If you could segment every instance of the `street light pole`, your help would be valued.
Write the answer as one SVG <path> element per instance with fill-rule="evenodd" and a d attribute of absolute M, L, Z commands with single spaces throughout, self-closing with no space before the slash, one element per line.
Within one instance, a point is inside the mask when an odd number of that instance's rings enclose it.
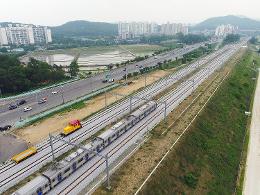
<path fill-rule="evenodd" d="M 64 98 L 64 90 L 62 85 L 62 104 L 64 104 L 65 103 Z"/>
<path fill-rule="evenodd" d="M 127 69 L 126 68 L 125 74 L 125 78 L 126 78 L 125 83 L 127 86 L 127 75 L 128 77 L 127 73 Z"/>
<path fill-rule="evenodd" d="M 107 107 L 107 91 L 105 91 L 105 107 Z"/>

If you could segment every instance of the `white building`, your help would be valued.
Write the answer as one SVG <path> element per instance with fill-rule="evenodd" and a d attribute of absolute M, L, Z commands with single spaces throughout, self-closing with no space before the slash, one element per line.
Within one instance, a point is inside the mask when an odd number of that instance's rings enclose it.
<path fill-rule="evenodd" d="M 42 44 L 46 44 L 52 42 L 51 34 L 51 30 L 46 27 L 41 26 L 27 25 L 16 24 L 16 25 L 9 24 L 7 27 L 0 27 L 0 45 L 27 45 Z"/>
<path fill-rule="evenodd" d="M 238 27 L 236 26 L 234 26 L 230 24 L 226 25 L 221 25 L 217 27 L 215 31 L 215 35 L 219 37 L 223 37 L 229 34 L 233 34 L 237 33 L 238 29 Z"/>
<path fill-rule="evenodd" d="M 120 39 L 129 39 L 146 35 L 160 34 L 167 35 L 174 35 L 178 33 L 188 34 L 188 26 L 178 23 L 180 24 L 174 23 L 170 23 L 159 25 L 155 23 L 141 22 L 119 22 L 118 27 L 118 34 Z"/>
<path fill-rule="evenodd" d="M 8 40 L 5 29 L 4 28 L 0 28 L 0 46 L 3 45 L 8 45 Z"/>
<path fill-rule="evenodd" d="M 183 33 L 184 35 L 188 34 L 188 26 L 185 25 L 180 23 L 171 23 L 167 22 L 169 23 L 163 24 L 161 26 L 160 34 L 169 35 L 174 35 L 178 33 Z"/>

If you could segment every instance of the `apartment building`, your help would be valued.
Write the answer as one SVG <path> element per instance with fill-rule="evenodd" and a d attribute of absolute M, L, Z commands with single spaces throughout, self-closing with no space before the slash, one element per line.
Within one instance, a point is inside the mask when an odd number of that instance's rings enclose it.
<path fill-rule="evenodd" d="M 46 44 L 52 42 L 51 31 L 51 30 L 46 27 L 41 26 L 27 25 L 18 24 L 12 25 L 14 24 L 9 24 L 8 26 L 4 27 L 0 27 L 0 45 L 31 45 L 38 44 L 36 45 L 42 44 Z"/>
<path fill-rule="evenodd" d="M 157 23 L 139 22 L 129 22 L 131 23 L 125 22 L 119 22 L 118 27 L 118 34 L 120 39 L 129 39 L 142 36 L 149 35 L 157 34 L 166 35 L 174 35 L 178 33 L 188 34 L 188 26 L 186 26 L 182 24 L 172 23 L 168 23 L 160 25 L 156 24 Z"/>
<path fill-rule="evenodd" d="M 218 37 L 223 37 L 229 34 L 233 34 L 237 33 L 238 29 L 238 27 L 236 26 L 234 26 L 230 24 L 226 25 L 221 25 L 217 27 L 215 31 L 215 35 Z"/>

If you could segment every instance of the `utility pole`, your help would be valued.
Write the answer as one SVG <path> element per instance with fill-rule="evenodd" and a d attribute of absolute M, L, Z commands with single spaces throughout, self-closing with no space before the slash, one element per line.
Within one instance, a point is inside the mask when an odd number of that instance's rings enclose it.
<path fill-rule="evenodd" d="M 167 111 L 167 103 L 168 102 L 164 101 L 164 107 L 165 105 L 164 112 L 164 121 L 166 124 Z"/>
<path fill-rule="evenodd" d="M 49 134 L 50 143 L 52 154 L 53 163 L 55 163 L 54 149 L 53 147 L 52 136 L 53 135 Z"/>
<path fill-rule="evenodd" d="M 130 114 L 132 111 L 132 96 L 130 96 Z"/>
<path fill-rule="evenodd" d="M 106 167 L 107 181 L 107 189 L 110 190 L 111 188 L 110 183 L 109 170 L 108 156 L 108 154 L 106 154 L 105 157 L 106 163 Z"/>
<path fill-rule="evenodd" d="M 36 93 L 36 102 L 38 102 L 38 93 Z"/>
<path fill-rule="evenodd" d="M 54 151 L 53 144 L 52 140 L 55 139 L 69 145 L 82 149 L 84 151 L 86 151 L 90 153 L 95 153 L 95 155 L 96 155 L 104 159 L 105 159 L 106 166 L 107 182 L 107 189 L 109 190 L 111 189 L 110 182 L 109 169 L 109 165 L 108 161 L 109 157 L 108 154 L 103 155 L 95 151 L 89 150 L 79 144 L 73 143 L 69 141 L 67 141 L 64 139 L 58 137 L 52 136 L 50 133 L 49 135 L 50 139 L 51 151 L 52 149 L 53 162 L 55 163 Z"/>
<path fill-rule="evenodd" d="M 64 104 L 65 103 L 64 98 L 64 90 L 63 86 L 61 86 L 62 92 L 61 96 L 62 94 L 62 104 Z"/>
<path fill-rule="evenodd" d="M 105 90 L 105 107 L 107 107 L 107 90 Z"/>
<path fill-rule="evenodd" d="M 127 86 L 127 82 L 128 72 L 126 68 L 125 75 L 125 79 L 126 77 L 125 83 Z"/>

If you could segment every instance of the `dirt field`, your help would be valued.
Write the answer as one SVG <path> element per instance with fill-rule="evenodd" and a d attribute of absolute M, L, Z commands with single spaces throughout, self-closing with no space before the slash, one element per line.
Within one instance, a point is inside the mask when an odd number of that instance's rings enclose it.
<path fill-rule="evenodd" d="M 0 162 L 3 162 L 10 158 L 14 155 L 21 152 L 22 151 L 26 149 L 27 149 L 27 145 L 25 141 L 21 139 L 17 139 L 14 135 L 6 134 L 0 134 Z"/>
<path fill-rule="evenodd" d="M 105 95 L 100 95 L 86 102 L 84 108 L 77 110 L 73 110 L 69 112 L 64 113 L 55 115 L 54 116 L 32 125 L 24 128 L 15 130 L 13 133 L 19 137 L 21 137 L 29 143 L 33 145 L 38 143 L 49 135 L 49 133 L 57 133 L 61 131 L 67 124 L 70 120 L 75 119 L 81 119 L 85 118 L 93 113 L 98 111 L 105 107 Z M 144 86 L 144 77 L 140 77 L 136 79 L 131 84 L 127 86 L 123 86 L 113 90 L 111 92 L 128 95 L 136 91 Z M 150 77 L 147 77 L 147 85 L 157 81 L 161 76 L 162 78 L 174 70 L 167 71 L 159 70 L 152 73 L 150 73 Z M 107 101 L 108 105 L 122 98 L 123 97 L 116 97 L 109 94 L 107 96 Z"/>
<path fill-rule="evenodd" d="M 243 52 L 240 52 L 236 57 L 223 68 L 220 71 L 216 72 L 205 82 L 190 96 L 183 101 L 167 118 L 167 124 L 161 123 L 153 130 L 150 139 L 112 176 L 112 190 L 109 192 L 100 187 L 94 194 L 98 195 L 101 194 L 134 194 L 148 175 L 172 144 L 179 136 L 208 99 L 218 85 L 228 73 L 232 68 L 237 60 L 241 56 Z M 201 194 L 201 192 L 197 192 L 199 193 L 194 194 Z M 187 109 L 184 113 L 182 112 Z"/>

